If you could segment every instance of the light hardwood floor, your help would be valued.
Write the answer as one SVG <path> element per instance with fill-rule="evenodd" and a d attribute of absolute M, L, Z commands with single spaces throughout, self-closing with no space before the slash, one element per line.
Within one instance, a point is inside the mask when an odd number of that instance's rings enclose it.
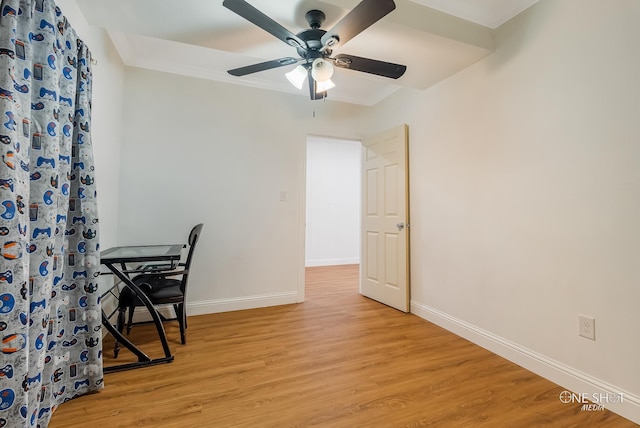
<path fill-rule="evenodd" d="M 105 375 L 104 391 L 74 399 L 60 406 L 53 415 L 50 427 L 279 427 L 406 427 L 427 426 L 450 427 L 632 427 L 637 425 L 609 411 L 585 412 L 576 404 L 563 404 L 559 399 L 562 388 L 494 354 L 415 316 L 401 313 L 357 294 L 358 266 L 307 268 L 307 301 L 301 304 L 190 317 L 186 345 L 180 345 L 177 325 L 166 324 L 175 358 L 173 363 Z M 160 355 L 149 326 L 136 326 L 132 332 L 132 337 Z M 105 341 L 105 365 L 109 364 L 112 342 Z M 121 351 L 119 360 L 126 359 L 128 351 Z"/>

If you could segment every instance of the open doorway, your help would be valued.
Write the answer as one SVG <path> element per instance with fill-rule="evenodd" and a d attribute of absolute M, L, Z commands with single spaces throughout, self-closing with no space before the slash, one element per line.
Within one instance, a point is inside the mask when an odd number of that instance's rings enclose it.
<path fill-rule="evenodd" d="M 360 141 L 314 136 L 309 136 L 307 140 L 306 185 L 305 267 L 360 265 L 361 240 L 361 165 L 362 150 Z"/>

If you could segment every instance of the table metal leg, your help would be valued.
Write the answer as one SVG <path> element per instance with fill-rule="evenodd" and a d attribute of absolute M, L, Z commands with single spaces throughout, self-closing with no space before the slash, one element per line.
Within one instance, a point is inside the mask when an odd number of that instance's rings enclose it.
<path fill-rule="evenodd" d="M 103 324 L 108 331 L 113 335 L 117 343 L 121 343 L 138 357 L 138 362 L 119 365 L 104 368 L 104 372 L 110 372 L 135 368 L 142 366 L 171 362 L 174 358 L 170 350 L 162 321 L 159 314 L 146 294 L 139 289 L 126 274 L 119 270 L 112 264 L 104 263 L 107 268 L 112 272 L 128 287 L 132 290 L 135 294 L 143 303 L 151 315 L 164 351 L 164 357 L 155 359 L 150 358 L 115 328 L 103 312 L 102 315 Z"/>

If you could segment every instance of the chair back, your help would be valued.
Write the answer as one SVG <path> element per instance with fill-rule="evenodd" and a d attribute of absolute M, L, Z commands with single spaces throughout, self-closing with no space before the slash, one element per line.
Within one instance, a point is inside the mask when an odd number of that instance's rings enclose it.
<path fill-rule="evenodd" d="M 203 222 L 193 227 L 189 235 L 188 241 L 189 249 L 185 263 L 185 270 L 187 270 L 187 274 L 183 275 L 181 287 L 183 293 L 185 293 L 189 272 L 190 266 L 196 245 L 198 241 L 203 227 Z"/>

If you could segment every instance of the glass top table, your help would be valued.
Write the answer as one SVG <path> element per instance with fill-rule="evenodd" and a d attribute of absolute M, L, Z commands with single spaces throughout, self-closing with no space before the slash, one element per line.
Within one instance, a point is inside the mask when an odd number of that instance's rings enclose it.
<path fill-rule="evenodd" d="M 153 262 L 170 262 L 170 268 L 174 268 L 179 262 L 184 244 L 172 244 L 170 245 L 146 245 L 120 246 L 107 249 L 100 253 L 100 263 L 105 266 L 127 287 L 141 300 L 151 316 L 164 351 L 164 356 L 159 358 L 150 358 L 137 346 L 116 329 L 103 310 L 102 315 L 103 325 L 114 337 L 116 341 L 115 349 L 116 355 L 121 343 L 138 357 L 138 361 L 134 363 L 127 363 L 103 368 L 105 373 L 110 372 L 135 368 L 151 365 L 171 362 L 174 358 L 169 348 L 161 317 L 145 293 L 133 282 L 128 274 L 145 272 L 144 263 Z M 144 264 L 132 270 L 127 270 L 126 264 Z"/>
<path fill-rule="evenodd" d="M 102 251 L 100 255 L 102 264 L 113 263 L 129 263 L 153 261 L 165 261 L 176 260 L 180 258 L 183 245 L 179 244 L 171 245 L 155 245 L 133 246 L 118 246 Z"/>

